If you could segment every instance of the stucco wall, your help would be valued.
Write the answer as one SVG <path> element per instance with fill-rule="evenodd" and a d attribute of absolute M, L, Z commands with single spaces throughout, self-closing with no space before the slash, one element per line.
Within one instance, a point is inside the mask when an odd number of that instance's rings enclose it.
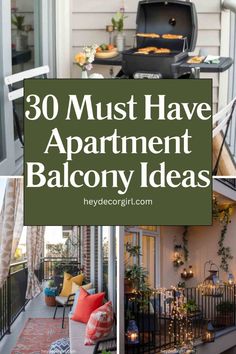
<path fill-rule="evenodd" d="M 212 226 L 206 227 L 189 227 L 189 260 L 186 266 L 193 265 L 194 274 L 194 278 L 186 282 L 187 287 L 195 286 L 204 280 L 204 263 L 209 260 L 211 260 L 219 266 L 220 264 L 220 258 L 217 254 L 218 248 L 218 242 L 222 225 L 221 226 L 217 220 Z M 168 287 L 172 285 L 177 285 L 179 281 L 182 281 L 180 275 L 181 271 L 185 266 L 181 267 L 177 270 L 173 267 L 174 241 L 175 236 L 176 238 L 181 241 L 183 230 L 181 227 L 161 227 L 161 254 L 160 258 L 161 270 L 161 286 Z M 231 219 L 231 223 L 228 226 L 228 230 L 225 243 L 226 246 L 230 246 L 232 254 L 235 258 L 230 263 L 230 272 L 234 274 L 236 280 L 236 211 L 235 209 Z M 220 278 L 223 280 L 227 280 L 227 274 L 221 270 L 220 273 Z"/>

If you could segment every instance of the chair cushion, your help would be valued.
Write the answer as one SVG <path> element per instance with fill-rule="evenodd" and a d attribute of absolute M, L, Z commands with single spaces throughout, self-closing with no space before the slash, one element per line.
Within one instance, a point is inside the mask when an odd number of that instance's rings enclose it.
<path fill-rule="evenodd" d="M 69 338 L 62 338 L 52 343 L 49 350 L 49 354 L 70 354 L 70 343 Z"/>
<path fill-rule="evenodd" d="M 81 287 L 79 297 L 77 302 L 74 314 L 72 316 L 72 320 L 84 323 L 87 323 L 89 319 L 92 312 L 98 308 L 102 306 L 103 301 L 105 294 L 104 292 L 96 294 L 90 295 L 87 291 L 82 288 Z"/>
<path fill-rule="evenodd" d="M 85 345 L 94 345 L 97 341 L 102 339 L 108 336 L 110 333 L 112 329 L 114 320 L 113 315 L 113 311 L 112 304 L 111 302 L 107 302 L 107 303 L 94 311 L 92 313 L 86 327 Z"/>
<path fill-rule="evenodd" d="M 80 288 L 81 286 L 80 286 L 73 281 L 73 277 L 72 280 L 72 292 L 73 294 L 77 292 Z M 83 285 L 82 286 L 85 290 L 93 289 L 92 288 L 93 284 L 91 283 Z"/>
<path fill-rule="evenodd" d="M 73 304 L 71 311 L 72 316 L 73 315 L 75 311 L 79 296 L 80 292 L 80 288 L 75 294 L 75 296 Z M 96 291 L 94 287 L 93 289 L 90 289 L 86 291 L 90 294 L 90 295 L 95 294 Z M 84 289 L 84 286 L 83 287 Z"/>
<path fill-rule="evenodd" d="M 68 297 L 58 296 L 55 297 L 56 302 L 57 302 L 62 305 L 65 305 L 66 301 L 67 303 Z"/>
<path fill-rule="evenodd" d="M 84 276 L 83 274 L 80 274 L 74 277 L 71 274 L 64 272 L 63 286 L 62 291 L 61 290 L 60 296 L 64 297 L 68 297 L 71 293 L 72 295 L 72 281 L 78 285 L 81 286 L 83 282 Z"/>

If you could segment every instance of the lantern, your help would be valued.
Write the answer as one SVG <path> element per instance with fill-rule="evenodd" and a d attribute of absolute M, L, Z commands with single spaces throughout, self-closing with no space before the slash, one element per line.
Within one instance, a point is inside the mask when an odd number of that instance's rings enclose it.
<path fill-rule="evenodd" d="M 193 276 L 193 268 L 190 264 L 188 271 L 187 270 L 185 267 L 183 271 L 181 274 L 181 278 L 186 279 L 186 280 L 192 278 Z"/>
<path fill-rule="evenodd" d="M 128 344 L 134 345 L 139 344 L 139 332 L 138 327 L 135 321 L 136 320 L 130 320 L 128 325 L 127 332 Z"/>
<path fill-rule="evenodd" d="M 211 322 L 209 321 L 206 328 L 204 334 L 203 332 L 202 341 L 205 343 L 211 343 L 215 341 L 215 331 L 213 326 Z"/>
<path fill-rule="evenodd" d="M 228 276 L 228 283 L 230 286 L 234 285 L 234 277 L 232 273 L 229 273 Z"/>
<path fill-rule="evenodd" d="M 221 297 L 223 294 L 224 289 L 221 285 L 221 283 L 219 277 L 219 269 L 216 264 L 210 261 L 209 261 L 205 263 L 204 270 L 204 275 L 206 272 L 206 265 L 209 264 L 210 266 L 208 270 L 209 274 L 208 277 L 206 277 L 204 281 L 200 286 L 203 290 L 203 295 L 208 296 L 217 297 Z"/>

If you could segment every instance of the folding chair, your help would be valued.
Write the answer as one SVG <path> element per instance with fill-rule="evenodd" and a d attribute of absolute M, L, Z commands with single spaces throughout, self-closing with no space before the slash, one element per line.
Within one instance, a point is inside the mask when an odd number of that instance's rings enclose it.
<path fill-rule="evenodd" d="M 5 78 L 5 83 L 8 87 L 9 91 L 8 98 L 11 103 L 12 101 L 13 107 L 13 113 L 15 126 L 17 135 L 22 145 L 22 147 L 24 146 L 23 133 L 22 129 L 21 129 L 19 117 L 17 113 L 15 100 L 22 98 L 24 95 L 24 88 L 17 88 L 14 86 L 18 83 L 22 82 L 26 79 L 34 78 L 38 78 L 41 77 L 46 79 L 49 72 L 49 67 L 47 66 L 43 66 L 41 67 L 40 67 L 29 70 L 15 74 L 12 75 Z"/>

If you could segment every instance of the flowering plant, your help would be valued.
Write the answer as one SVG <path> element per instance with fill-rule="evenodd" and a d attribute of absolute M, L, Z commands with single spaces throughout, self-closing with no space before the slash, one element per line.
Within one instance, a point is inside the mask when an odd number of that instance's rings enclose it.
<path fill-rule="evenodd" d="M 95 58 L 96 50 L 99 47 L 95 44 L 91 46 L 84 47 L 82 52 L 78 53 L 75 57 L 75 62 L 77 66 L 79 66 L 82 70 L 83 71 L 89 71 L 93 68 L 92 64 Z"/>

